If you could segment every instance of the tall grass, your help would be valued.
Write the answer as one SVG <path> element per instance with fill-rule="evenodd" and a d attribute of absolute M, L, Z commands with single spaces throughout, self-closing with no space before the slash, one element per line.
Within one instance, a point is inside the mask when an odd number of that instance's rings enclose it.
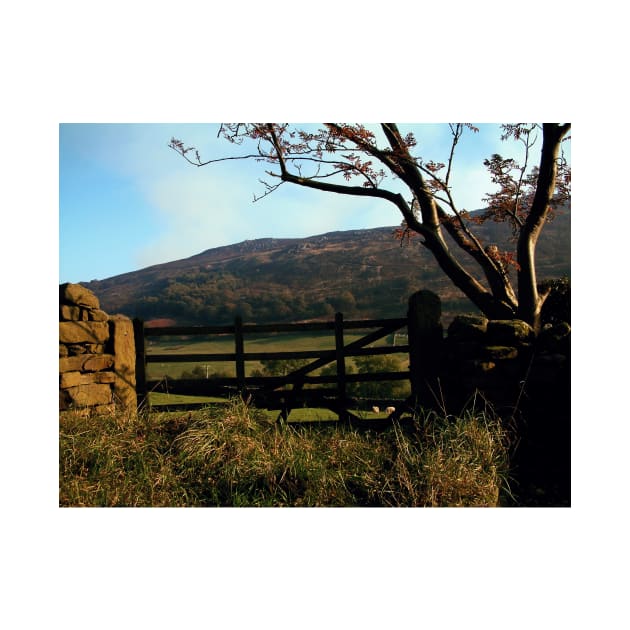
<path fill-rule="evenodd" d="M 223 411 L 208 408 L 192 413 L 168 414 L 141 414 L 136 418 L 120 416 L 84 418 L 68 412 L 60 417 L 60 506 L 490 506 L 498 504 L 500 494 L 508 490 L 508 433 L 499 420 L 486 411 L 464 413 L 459 419 L 432 413 L 378 432 L 342 426 L 295 426 L 270 423 L 266 415 L 236 399 Z"/>

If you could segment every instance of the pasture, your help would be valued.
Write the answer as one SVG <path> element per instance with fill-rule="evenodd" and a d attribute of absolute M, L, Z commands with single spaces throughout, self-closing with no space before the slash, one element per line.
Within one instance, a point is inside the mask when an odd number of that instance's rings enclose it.
<path fill-rule="evenodd" d="M 246 335 L 244 342 L 244 353 L 262 352 L 266 353 L 335 350 L 334 331 L 300 331 Z M 207 337 L 182 335 L 148 337 L 146 347 L 147 355 L 187 355 L 228 354 L 234 352 L 235 339 L 233 334 L 215 334 Z M 200 379 L 218 377 L 235 377 L 235 361 L 208 361 L 201 359 L 197 361 L 149 362 L 146 367 L 147 379 L 162 379 L 173 380 L 193 377 Z M 226 399 L 213 396 L 191 396 L 154 392 L 149 394 L 150 404 L 158 408 L 167 405 L 179 405 L 191 403 L 225 404 Z M 272 369 L 278 374 L 285 373 L 297 367 L 294 361 L 275 360 L 273 368 L 261 360 L 245 361 L 245 375 L 269 374 Z M 291 412 L 291 421 L 330 421 L 338 418 L 330 409 L 296 409 Z M 383 354 L 393 370 L 406 370 L 409 362 L 407 354 Z M 406 343 L 406 336 L 392 334 L 373 343 L 370 348 Z M 348 357 L 345 362 L 349 373 L 360 373 L 362 368 L 356 357 Z M 343 339 L 348 345 L 366 335 L 364 329 L 347 333 Z M 376 413 L 364 410 L 356 413 L 365 419 L 384 418 L 384 412 Z M 312 374 L 335 373 L 334 362 L 313 372 Z M 407 393 L 408 382 L 399 382 L 394 384 L 402 398 Z M 278 417 L 277 411 L 267 411 L 268 416 Z"/>

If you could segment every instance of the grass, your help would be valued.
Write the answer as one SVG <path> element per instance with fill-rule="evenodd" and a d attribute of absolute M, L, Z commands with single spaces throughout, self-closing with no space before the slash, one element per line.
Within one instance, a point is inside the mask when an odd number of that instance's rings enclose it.
<path fill-rule="evenodd" d="M 168 406 L 183 405 L 192 403 L 209 407 L 213 405 L 219 414 L 221 408 L 229 407 L 231 402 L 228 398 L 166 394 L 158 392 L 152 392 L 149 396 L 153 412 L 165 411 Z M 303 422 L 334 421 L 338 420 L 338 415 L 329 409 L 305 407 L 292 409 L 290 415 L 290 422 Z M 377 414 L 371 411 L 353 410 L 363 419 L 386 418 L 385 411 Z M 279 417 L 279 410 L 261 410 L 257 413 L 265 416 L 268 421 L 273 422 Z"/>
<path fill-rule="evenodd" d="M 409 426 L 397 424 L 381 432 L 354 429 L 346 426 L 283 425 L 269 421 L 269 416 L 234 399 L 225 409 L 208 408 L 188 413 L 147 413 L 132 417 L 123 415 L 81 417 L 78 413 L 64 412 L 60 417 L 59 506 L 480 506 L 494 506 L 508 490 L 508 435 L 499 419 L 486 412 L 467 412 L 457 419 L 429 413 L 415 419 Z"/>

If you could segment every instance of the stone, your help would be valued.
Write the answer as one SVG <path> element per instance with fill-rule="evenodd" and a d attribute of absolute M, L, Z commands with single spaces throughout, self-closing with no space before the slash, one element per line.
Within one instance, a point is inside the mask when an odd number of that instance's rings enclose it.
<path fill-rule="evenodd" d="M 448 336 L 472 341 L 482 339 L 486 332 L 488 324 L 488 319 L 482 316 L 466 315 L 459 315 L 454 318 L 448 328 Z"/>
<path fill-rule="evenodd" d="M 106 322 L 89 322 L 69 321 L 69 322 L 59 322 L 59 339 L 61 343 L 71 344 L 82 343 L 104 343 L 109 337 L 109 328 Z"/>
<path fill-rule="evenodd" d="M 115 383 L 116 379 L 116 374 L 113 372 L 93 372 L 95 373 L 83 374 L 82 377 L 82 384 L 90 382 L 99 383 L 103 384 L 106 383 L 111 384 Z"/>
<path fill-rule="evenodd" d="M 83 364 L 83 370 L 89 372 L 93 372 L 110 369 L 114 364 L 114 356 L 107 354 L 101 355 L 93 355 L 88 358 Z"/>
<path fill-rule="evenodd" d="M 63 390 L 65 401 L 64 399 L 65 409 L 70 406 L 85 407 L 100 405 L 106 405 L 112 403 L 112 391 L 109 385 L 105 384 L 88 384 L 68 388 Z"/>
<path fill-rule="evenodd" d="M 68 372 L 60 375 L 60 388 L 66 388 L 80 385 L 99 384 L 110 384 L 114 383 L 116 377 L 113 372 L 91 372 L 87 373 L 75 372 Z"/>
<path fill-rule="evenodd" d="M 78 284 L 67 283 L 60 285 L 59 290 L 60 303 L 68 304 L 87 307 L 93 309 L 100 309 L 100 303 L 97 297 L 91 291 Z"/>
<path fill-rule="evenodd" d="M 508 360 L 517 358 L 518 354 L 518 348 L 507 346 L 484 346 L 483 351 L 484 357 L 489 360 L 495 361 L 500 360 Z"/>
<path fill-rule="evenodd" d="M 66 389 L 71 387 L 75 387 L 81 384 L 81 373 L 77 371 L 70 372 L 60 373 L 60 380 L 59 385 L 60 389 Z"/>
<path fill-rule="evenodd" d="M 86 354 L 87 350 L 86 346 L 79 344 L 72 344 L 67 346 L 68 351 L 69 355 L 74 356 L 82 354 Z"/>
<path fill-rule="evenodd" d="M 59 373 L 63 373 L 73 371 L 80 371 L 82 368 L 84 362 L 89 355 L 80 355 L 76 356 L 63 357 L 59 359 Z"/>
<path fill-rule="evenodd" d="M 107 321 L 109 316 L 105 311 L 98 309 L 93 309 L 88 312 L 88 316 L 89 320 L 94 321 Z"/>
<path fill-rule="evenodd" d="M 60 304 L 60 321 L 79 321 L 81 318 L 81 311 L 80 307 L 72 305 L 64 304 Z"/>
<path fill-rule="evenodd" d="M 129 318 L 122 316 L 111 317 L 102 309 L 95 295 L 80 285 L 68 283 L 60 286 L 60 324 L 59 328 L 60 348 L 59 353 L 60 391 L 59 410 L 72 410 L 82 416 L 101 413 L 111 413 L 120 404 L 134 413 L 138 408 L 135 387 L 135 345 L 133 323 Z"/>
<path fill-rule="evenodd" d="M 89 343 L 84 345 L 85 348 L 88 353 L 95 354 L 101 354 L 105 353 L 105 345 L 103 344 L 89 344 Z"/>
<path fill-rule="evenodd" d="M 490 343 L 497 344 L 509 344 L 512 342 L 527 342 L 535 339 L 535 332 L 531 326 L 522 320 L 490 320 L 487 326 L 487 333 Z"/>

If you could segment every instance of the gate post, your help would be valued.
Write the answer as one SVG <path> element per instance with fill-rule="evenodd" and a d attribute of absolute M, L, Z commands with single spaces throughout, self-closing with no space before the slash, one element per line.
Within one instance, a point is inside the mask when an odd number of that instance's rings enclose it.
<path fill-rule="evenodd" d="M 439 368 L 441 363 L 443 346 L 443 330 L 441 322 L 441 300 L 433 291 L 421 290 L 409 296 L 408 317 L 408 330 L 411 386 L 413 399 L 415 403 L 425 407 L 434 408 L 440 407 L 441 398 L 439 392 Z"/>
<path fill-rule="evenodd" d="M 235 345 L 235 363 L 237 384 L 239 395 L 242 397 L 245 391 L 245 376 L 244 353 L 243 322 L 241 316 L 236 316 L 234 325 Z"/>
<path fill-rule="evenodd" d="M 139 410 L 144 408 L 148 403 L 148 395 L 146 383 L 146 355 L 144 329 L 144 321 L 136 317 L 133 321 L 133 326 L 136 357 L 136 363 L 135 367 L 136 377 L 136 384 L 137 406 Z"/>

